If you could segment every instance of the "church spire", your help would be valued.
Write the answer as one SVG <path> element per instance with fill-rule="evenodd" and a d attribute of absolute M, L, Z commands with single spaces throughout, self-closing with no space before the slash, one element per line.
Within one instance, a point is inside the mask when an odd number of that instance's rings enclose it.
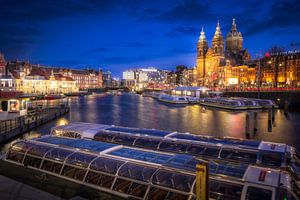
<path fill-rule="evenodd" d="M 218 19 L 215 33 L 214 38 L 217 38 L 222 37 L 221 29 L 220 24 Z"/>
<path fill-rule="evenodd" d="M 237 26 L 236 28 L 235 18 L 233 18 L 231 30 L 232 34 L 233 33 L 237 32 Z"/>
<path fill-rule="evenodd" d="M 199 41 L 205 41 L 206 39 L 205 33 L 202 25 L 202 29 L 200 34 Z"/>

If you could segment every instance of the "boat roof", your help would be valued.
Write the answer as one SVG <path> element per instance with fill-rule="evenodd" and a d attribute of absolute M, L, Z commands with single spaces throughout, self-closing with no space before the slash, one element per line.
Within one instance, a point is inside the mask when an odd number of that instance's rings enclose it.
<path fill-rule="evenodd" d="M 102 124 L 98 124 L 81 122 L 73 122 L 68 124 L 59 126 L 52 128 L 53 129 L 57 130 L 72 131 L 80 134 L 82 138 L 91 138 L 100 130 L 111 127 L 112 126 Z"/>
<path fill-rule="evenodd" d="M 94 139 L 95 135 L 100 135 L 104 132 L 111 133 L 115 133 L 134 136 L 139 137 L 141 136 L 146 137 L 156 138 L 160 140 L 167 139 L 178 142 L 184 142 L 197 143 L 207 145 L 214 145 L 220 147 L 243 148 L 247 149 L 251 149 L 263 151 L 269 151 L 281 153 L 290 152 L 291 150 L 287 144 L 269 142 L 253 140 L 249 140 L 229 138 L 218 138 L 210 136 L 196 135 L 189 133 L 183 133 L 172 131 L 168 131 L 152 129 L 136 128 L 115 126 L 111 125 L 96 124 L 76 122 L 66 125 L 52 128 L 52 130 L 63 131 L 69 131 L 79 133 L 81 136 L 81 138 L 87 138 Z"/>
<path fill-rule="evenodd" d="M 183 90 L 192 91 L 198 90 L 201 91 L 206 90 L 204 91 L 211 90 L 207 87 L 192 86 L 181 86 L 179 87 L 175 87 L 174 90 L 179 91 L 185 91 Z"/>

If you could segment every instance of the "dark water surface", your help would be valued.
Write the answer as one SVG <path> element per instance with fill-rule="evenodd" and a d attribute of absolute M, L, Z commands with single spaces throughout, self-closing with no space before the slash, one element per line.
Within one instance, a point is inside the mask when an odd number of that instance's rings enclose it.
<path fill-rule="evenodd" d="M 154 99 L 134 94 L 125 94 L 117 96 L 102 94 L 81 97 L 75 97 L 70 99 L 71 103 L 71 112 L 67 115 L 45 125 L 30 133 L 23 136 L 23 138 L 34 137 L 43 134 L 48 134 L 52 126 L 63 124 L 72 121 L 78 121 L 96 123 L 111 124 L 123 126 L 168 130 L 215 136 L 227 136 L 241 138 L 246 138 L 245 129 L 246 112 L 232 112 L 214 109 L 204 109 L 199 105 L 178 106 L 161 103 Z M 276 142 L 286 143 L 295 147 L 300 151 L 300 112 L 296 112 L 290 111 L 286 116 L 282 110 L 275 110 L 275 123 L 272 132 L 268 132 L 268 113 L 264 111 L 258 113 L 258 133 L 249 135 L 251 139 L 255 139 Z"/>

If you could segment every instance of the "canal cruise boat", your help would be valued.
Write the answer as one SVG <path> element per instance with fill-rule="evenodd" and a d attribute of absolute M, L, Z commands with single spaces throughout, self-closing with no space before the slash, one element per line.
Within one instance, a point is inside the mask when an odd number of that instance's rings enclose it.
<path fill-rule="evenodd" d="M 199 104 L 202 106 L 212 107 L 217 108 L 231 110 L 237 111 L 238 110 L 246 110 L 249 108 L 240 100 L 228 98 L 203 98 L 202 100 L 201 98 Z"/>
<path fill-rule="evenodd" d="M 54 176 L 70 182 L 88 187 L 126 199 L 155 200 L 196 200 L 196 165 L 205 162 L 193 156 L 171 153 L 167 153 L 151 150 L 142 150 L 137 148 L 116 144 L 83 139 L 65 138 L 53 136 L 45 136 L 34 139 L 17 141 L 10 146 L 5 156 L 4 161 L 18 166 L 45 174 L 45 177 L 50 176 Z M 276 169 L 240 164 L 231 164 L 219 162 L 209 161 L 209 195 L 210 199 L 217 199 L 246 200 L 252 199 L 275 200 L 299 200 L 300 190 L 294 178 L 288 172 Z M 42 184 L 46 185 L 47 181 Z"/>
<path fill-rule="evenodd" d="M 252 140 L 246 140 L 231 138 L 217 138 L 209 136 L 196 135 L 188 133 L 183 133 L 150 129 L 133 128 L 109 125 L 97 124 L 78 122 L 74 122 L 69 124 L 61 126 L 53 127 L 51 131 L 51 135 L 62 137 L 77 138 L 81 138 L 124 145 L 151 150 L 196 156 L 196 157 L 207 160 L 213 160 L 249 164 L 266 167 L 275 168 L 280 168 L 289 171 L 300 182 L 300 155 L 295 148 L 286 144 Z"/>

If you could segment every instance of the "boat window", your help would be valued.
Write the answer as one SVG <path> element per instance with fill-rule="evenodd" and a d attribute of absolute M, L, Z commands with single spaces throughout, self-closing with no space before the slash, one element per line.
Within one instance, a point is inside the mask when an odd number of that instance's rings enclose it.
<path fill-rule="evenodd" d="M 151 187 L 147 197 L 147 200 L 165 200 L 168 194 L 168 191 L 166 190 L 160 189 L 155 187 Z"/>
<path fill-rule="evenodd" d="M 57 163 L 55 162 L 44 160 L 44 161 L 41 168 L 44 170 L 58 174 L 59 174 L 62 167 L 62 164 Z"/>
<path fill-rule="evenodd" d="M 262 159 L 262 163 L 263 165 L 272 166 L 280 166 L 281 164 L 281 158 L 282 158 L 280 153 L 262 153 L 261 155 Z"/>
<path fill-rule="evenodd" d="M 137 137 L 126 135 L 116 135 L 118 136 L 114 137 L 113 142 L 116 143 L 128 145 L 132 145 L 134 141 L 136 138 Z"/>
<path fill-rule="evenodd" d="M 145 135 L 149 135 L 154 136 L 163 137 L 171 133 L 170 131 L 165 131 L 150 129 L 142 129 L 134 128 L 118 127 L 112 127 L 105 130 L 108 130 L 122 132 L 129 133 Z"/>
<path fill-rule="evenodd" d="M 260 188 L 249 186 L 247 190 L 246 196 L 246 200 L 271 200 L 272 198 L 272 191 L 267 189 Z"/>
<path fill-rule="evenodd" d="M 116 135 L 117 135 L 116 133 L 112 133 L 101 131 L 95 135 L 94 138 L 96 141 L 111 142 L 112 140 L 115 136 Z"/>
<path fill-rule="evenodd" d="M 69 158 L 65 161 L 69 164 L 81 166 L 86 167 L 88 167 L 89 163 L 94 159 L 98 156 L 96 156 L 82 153 L 75 153 L 68 157 Z"/>
<path fill-rule="evenodd" d="M 204 156 L 213 157 L 218 157 L 219 155 L 219 153 L 220 149 L 218 148 L 208 147 L 208 149 L 207 147 L 203 153 Z"/>
<path fill-rule="evenodd" d="M 121 176 L 130 178 L 146 182 L 149 182 L 151 178 L 152 174 L 157 170 L 155 168 L 147 167 L 140 165 L 130 163 L 126 163 L 119 171 L 118 175 Z"/>
<path fill-rule="evenodd" d="M 142 198 L 142 196 L 143 198 L 145 194 L 148 187 L 148 186 L 142 184 L 134 183 L 133 183 L 130 188 L 128 193 L 131 195 Z"/>
<path fill-rule="evenodd" d="M 42 159 L 40 158 L 38 158 L 30 156 L 27 155 L 25 158 L 24 162 L 24 166 L 31 166 L 37 168 L 39 168 L 42 161 Z"/>
<path fill-rule="evenodd" d="M 167 197 L 166 200 L 187 200 L 188 199 L 188 195 L 181 194 L 174 192 L 169 192 Z"/>
<path fill-rule="evenodd" d="M 300 178 L 300 160 L 292 160 L 291 165 L 291 167 L 294 174 L 295 172 L 295 174 L 299 180 Z"/>
<path fill-rule="evenodd" d="M 136 159 L 144 161 L 148 161 L 160 164 L 163 164 L 167 162 L 172 156 L 173 155 L 169 155 L 157 153 L 145 151 L 138 150 L 127 148 L 124 148 L 111 152 L 112 155 L 124 157 L 129 158 Z"/>
<path fill-rule="evenodd" d="M 114 180 L 114 177 L 98 173 L 92 172 L 88 172 L 88 174 L 86 178 L 85 182 L 95 185 L 97 185 L 101 187 L 107 188 L 111 188 L 111 186 Z"/>
<path fill-rule="evenodd" d="M 101 171 L 112 174 L 116 174 L 116 173 L 118 169 L 124 162 L 122 161 L 100 157 L 101 158 L 98 158 L 91 163 L 90 168 L 94 170 Z"/>
<path fill-rule="evenodd" d="M 242 188 L 243 190 L 243 185 L 239 185 L 235 184 L 222 182 L 213 180 L 209 182 L 209 188 L 210 198 L 214 199 L 231 200 L 238 200 L 241 198 Z"/>
<path fill-rule="evenodd" d="M 191 145 L 187 150 L 187 152 L 193 155 L 202 155 L 205 149 L 205 148 L 204 146 L 196 145 Z"/>
<path fill-rule="evenodd" d="M 133 181 L 130 181 L 118 178 L 115 183 L 113 189 L 113 190 L 123 193 L 128 193 L 129 191 L 130 186 L 131 188 L 132 182 Z"/>
<path fill-rule="evenodd" d="M 61 131 L 59 134 L 55 133 L 55 135 L 67 137 L 72 138 L 81 138 L 81 135 L 79 133 L 68 131 Z"/>
<path fill-rule="evenodd" d="M 297 184 L 295 180 L 292 180 L 291 183 L 291 188 L 293 193 L 298 197 L 300 197 L 300 191 L 299 184 Z"/>
<path fill-rule="evenodd" d="M 85 175 L 86 171 L 86 170 L 66 165 L 65 165 L 62 172 L 62 175 L 67 177 L 82 181 Z"/>
<path fill-rule="evenodd" d="M 222 149 L 220 157 L 227 160 L 235 160 L 241 162 L 252 163 L 256 163 L 257 156 L 256 152 L 249 152 L 231 149 Z"/>
<path fill-rule="evenodd" d="M 186 148 L 187 149 L 189 145 L 187 144 L 179 143 L 175 141 L 176 142 L 168 141 L 164 141 L 159 145 L 159 149 L 167 151 L 176 152 L 186 152 Z"/>
<path fill-rule="evenodd" d="M 15 150 L 11 148 L 9 151 L 8 156 L 7 154 L 7 159 L 10 160 L 20 163 L 22 163 L 24 156 L 24 152 L 22 152 Z"/>
<path fill-rule="evenodd" d="M 279 189 L 278 196 L 279 198 L 277 199 L 284 200 L 296 200 L 296 199 L 286 188 L 280 187 Z"/>
<path fill-rule="evenodd" d="M 142 147 L 157 149 L 159 144 L 161 140 L 157 139 L 147 138 L 138 138 L 135 142 L 135 146 Z"/>
<path fill-rule="evenodd" d="M 51 149 L 53 149 L 53 147 L 46 146 L 42 145 L 34 145 L 33 147 L 28 150 L 27 154 L 35 155 L 38 156 L 43 157 L 46 152 Z"/>
<path fill-rule="evenodd" d="M 70 155 L 70 154 L 74 152 L 66 150 L 60 149 L 54 149 L 52 150 L 46 154 L 46 158 L 52 159 L 53 160 L 57 160 L 64 161 L 66 157 Z"/>
<path fill-rule="evenodd" d="M 194 176 L 184 174 L 176 173 L 171 172 L 163 170 L 158 170 L 153 177 L 153 181 L 152 181 L 154 184 L 163 186 L 176 189 L 183 191 L 189 192 L 190 191 L 195 178 Z"/>

